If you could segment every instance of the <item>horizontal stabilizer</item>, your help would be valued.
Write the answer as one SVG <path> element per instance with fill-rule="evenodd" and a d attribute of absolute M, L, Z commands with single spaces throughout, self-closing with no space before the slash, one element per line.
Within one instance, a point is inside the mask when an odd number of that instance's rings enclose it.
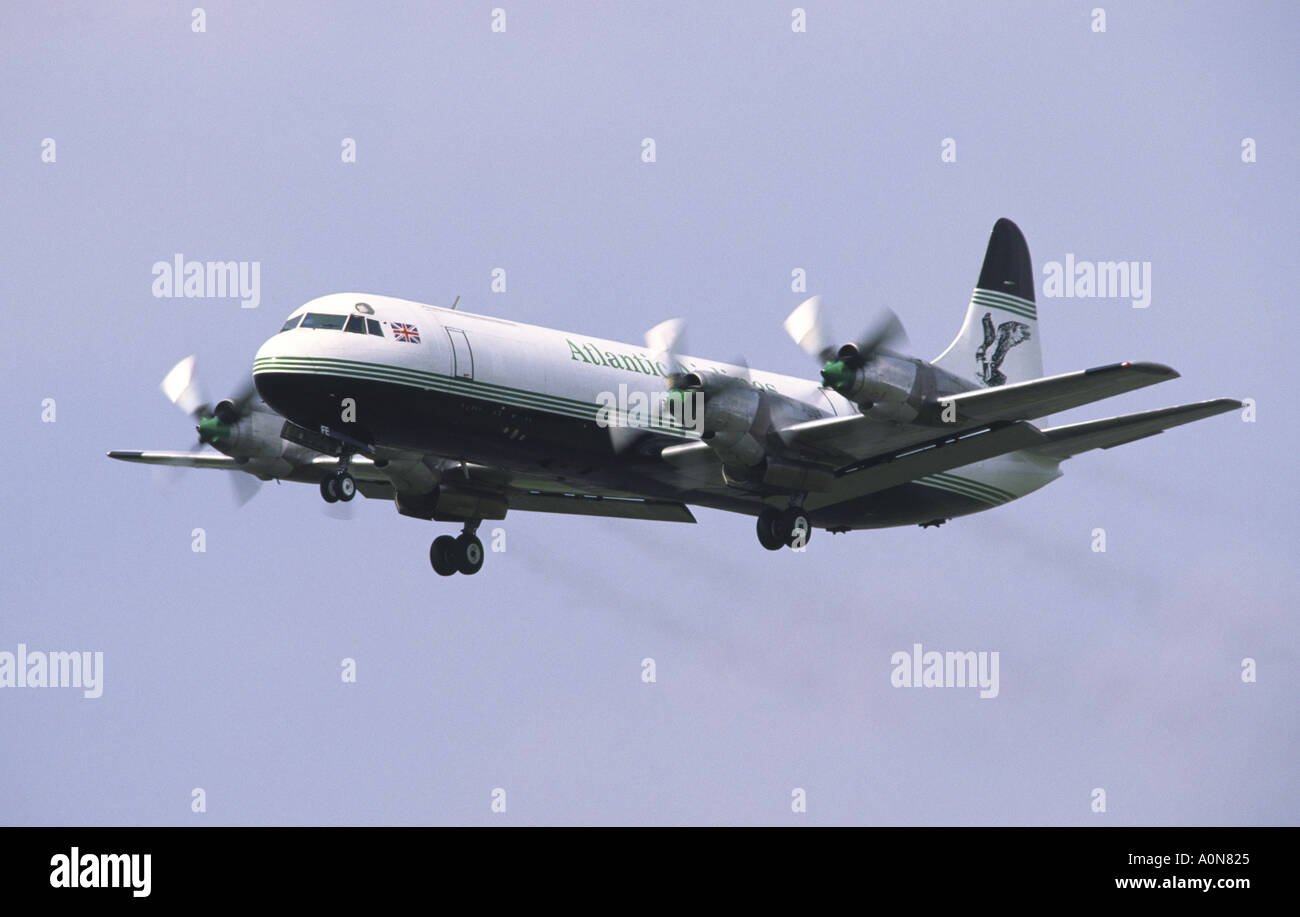
<path fill-rule="evenodd" d="M 1041 433 L 1049 440 L 1028 450 L 1044 456 L 1062 459 L 1097 448 L 1106 449 L 1158 434 L 1164 430 L 1242 407 L 1242 403 L 1232 399 L 1213 400 L 1045 429 Z"/>
<path fill-rule="evenodd" d="M 1031 420 L 1178 377 L 1179 373 L 1168 367 L 1157 363 L 1139 362 L 1115 364 L 1023 382 L 965 392 L 940 399 L 940 405 L 955 404 L 957 411 L 956 423 Z"/>

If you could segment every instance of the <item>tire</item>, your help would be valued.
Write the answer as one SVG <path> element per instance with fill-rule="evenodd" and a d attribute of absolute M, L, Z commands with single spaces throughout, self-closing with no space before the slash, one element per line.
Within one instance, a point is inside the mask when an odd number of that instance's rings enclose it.
<path fill-rule="evenodd" d="M 432 543 L 430 549 L 430 563 L 435 572 L 441 576 L 450 576 L 456 573 L 458 568 L 459 552 L 456 538 L 447 535 L 437 537 Z"/>
<path fill-rule="evenodd" d="M 454 540 L 457 554 L 457 570 L 464 575 L 473 575 L 481 569 L 485 558 L 482 542 L 475 535 L 462 535 Z"/>
<path fill-rule="evenodd" d="M 328 503 L 334 503 L 338 501 L 339 497 L 336 488 L 336 484 L 333 476 L 327 476 L 320 481 L 320 490 L 322 498 Z"/>
<path fill-rule="evenodd" d="M 806 546 L 811 537 L 812 530 L 810 518 L 802 508 L 790 507 L 780 513 L 778 521 L 774 527 L 776 531 L 782 538 L 785 545 L 793 547 L 802 538 L 802 546 Z"/>
<path fill-rule="evenodd" d="M 775 551 L 785 546 L 785 540 L 779 536 L 775 526 L 779 516 L 779 512 L 769 507 L 764 509 L 758 516 L 756 528 L 759 541 L 764 548 L 770 551 Z"/>
<path fill-rule="evenodd" d="M 335 475 L 335 489 L 338 499 L 343 502 L 348 502 L 352 500 L 356 492 L 356 486 L 354 478 L 348 472 L 341 472 Z"/>

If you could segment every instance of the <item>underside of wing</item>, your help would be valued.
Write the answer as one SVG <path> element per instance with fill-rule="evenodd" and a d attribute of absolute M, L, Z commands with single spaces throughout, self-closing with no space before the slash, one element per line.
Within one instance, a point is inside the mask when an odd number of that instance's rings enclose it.
<path fill-rule="evenodd" d="M 530 512 L 543 512 L 672 522 L 695 523 L 696 519 L 685 504 L 677 502 L 576 493 L 511 490 L 505 495 L 510 510 Z"/>
<path fill-rule="evenodd" d="M 570 486 L 544 479 L 513 477 L 503 469 L 483 464 L 444 462 L 443 480 L 454 487 L 504 498 L 509 511 L 538 512 L 691 523 L 697 522 L 685 503 L 650 499 L 630 493 L 607 489 L 576 491 Z M 382 467 L 367 459 L 354 457 L 349 468 L 356 479 L 357 489 L 369 499 L 394 499 L 396 490 Z M 318 473 L 327 473 L 337 468 L 337 460 L 322 455 L 312 462 Z"/>
<path fill-rule="evenodd" d="M 214 452 L 114 450 L 107 453 L 108 457 L 128 462 L 175 467 L 208 468 L 231 470 L 243 470 L 234 458 Z"/>
<path fill-rule="evenodd" d="M 953 439 L 923 444 L 902 452 L 879 456 L 839 473 L 834 490 L 825 494 L 810 494 L 806 504 L 810 509 L 854 499 L 927 476 L 1041 444 L 1044 436 L 1032 425 L 1026 422 L 1018 422 L 976 432 Z"/>
<path fill-rule="evenodd" d="M 951 404 L 956 407 L 956 423 L 1031 420 L 1178 377 L 1177 371 L 1160 364 L 1139 362 L 1115 364 L 1008 385 L 972 390 L 940 399 L 940 406 Z"/>
<path fill-rule="evenodd" d="M 1047 441 L 1029 448 L 1034 453 L 1062 460 L 1086 451 L 1099 448 L 1106 449 L 1155 435 L 1167 429 L 1243 407 L 1242 403 L 1232 399 L 1217 399 L 1207 401 L 1045 429 L 1041 432 Z"/>
<path fill-rule="evenodd" d="M 514 478 L 503 469 L 471 463 L 434 462 L 447 467 L 441 469 L 445 480 L 457 487 L 504 497 L 510 510 L 692 523 L 697 522 L 688 507 L 680 502 L 650 499 L 616 490 L 575 490 L 560 483 L 530 478 Z M 213 452 L 120 451 L 108 452 L 109 457 L 128 462 L 166 466 L 256 472 L 234 458 Z M 397 494 L 390 473 L 392 463 L 379 463 L 362 456 L 352 456 L 348 468 L 360 493 L 370 499 L 392 500 Z M 257 476 L 297 482 L 315 483 L 339 469 L 339 459 L 326 455 L 319 455 L 285 474 Z"/>

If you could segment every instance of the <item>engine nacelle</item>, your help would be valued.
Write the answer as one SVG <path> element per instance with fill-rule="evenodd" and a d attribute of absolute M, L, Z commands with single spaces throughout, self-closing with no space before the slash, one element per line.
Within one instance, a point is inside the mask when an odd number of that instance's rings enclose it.
<path fill-rule="evenodd" d="M 281 456 L 287 444 L 281 435 L 283 421 L 278 416 L 255 411 L 228 424 L 215 414 L 200 421 L 197 428 L 202 442 L 208 443 L 225 454 L 238 458 L 269 458 Z"/>
<path fill-rule="evenodd" d="M 828 363 L 822 372 L 824 381 L 837 392 L 855 403 L 865 412 L 890 420 L 907 421 L 916 417 L 915 394 L 918 371 L 915 362 L 894 356 L 881 354 L 863 365 L 857 366 L 853 345 L 846 345 L 841 351 L 841 359 Z"/>
<path fill-rule="evenodd" d="M 825 492 L 833 489 L 835 478 L 833 472 L 823 468 L 792 463 L 767 458 L 751 467 L 723 464 L 723 480 L 731 486 L 752 488 L 758 486 L 768 492 L 798 493 Z"/>
<path fill-rule="evenodd" d="M 676 423 L 707 436 L 724 432 L 745 432 L 751 427 L 758 408 L 760 397 L 758 390 L 734 377 L 706 370 L 675 374 L 669 380 L 670 388 L 665 401 L 667 412 Z"/>
<path fill-rule="evenodd" d="M 696 371 L 675 377 L 668 402 L 678 422 L 700 433 L 704 441 L 711 446 L 725 465 L 755 466 L 763 461 L 765 450 L 753 433 L 763 394 L 743 380 L 708 371 Z"/>
<path fill-rule="evenodd" d="M 465 489 L 446 484 L 440 484 L 428 493 L 419 494 L 398 490 L 395 494 L 395 504 L 400 514 L 422 519 L 430 519 L 438 521 L 497 520 L 504 519 L 508 508 L 507 500 L 503 495 L 484 493 Z"/>
<path fill-rule="evenodd" d="M 743 434 L 750 430 L 757 415 L 761 397 L 757 390 L 747 385 L 733 381 L 721 384 L 706 378 L 704 388 L 704 406 L 702 432 L 705 436 L 724 434 Z"/>

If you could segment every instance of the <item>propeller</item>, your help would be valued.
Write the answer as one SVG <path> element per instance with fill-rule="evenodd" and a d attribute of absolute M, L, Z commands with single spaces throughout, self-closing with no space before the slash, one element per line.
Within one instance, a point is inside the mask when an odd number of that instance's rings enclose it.
<path fill-rule="evenodd" d="M 739 386 L 750 387 L 750 375 L 748 363 L 742 356 L 733 362 L 742 368 L 738 375 L 731 375 L 714 372 L 679 371 L 682 365 L 679 356 L 681 342 L 684 337 L 685 321 L 678 318 L 668 320 L 650 329 L 645 336 L 647 346 L 659 359 L 673 369 L 664 379 L 672 400 L 675 394 L 679 400 L 684 392 L 709 390 L 714 393 Z"/>
<path fill-rule="evenodd" d="M 741 367 L 741 371 L 734 375 L 705 370 L 698 371 L 685 369 L 680 357 L 684 339 L 685 323 L 683 319 L 673 318 L 662 322 L 648 330 L 645 335 L 646 346 L 655 360 L 670 368 L 663 381 L 668 392 L 664 403 L 668 413 L 680 424 L 688 415 L 686 400 L 701 396 L 705 399 L 737 387 L 751 388 L 748 364 L 742 359 L 736 359 L 735 364 Z M 609 424 L 608 430 L 611 444 L 615 452 L 622 452 L 648 432 L 644 429 L 623 425 Z"/>
<path fill-rule="evenodd" d="M 209 405 L 195 371 L 196 358 L 192 355 L 177 363 L 165 376 L 160 387 L 171 402 L 196 420 L 199 445 L 213 444 L 229 437 L 230 428 L 249 415 L 253 404 L 258 397 L 251 379 L 244 383 L 234 397 L 223 399 L 214 406 Z"/>
<path fill-rule="evenodd" d="M 258 395 L 251 379 L 242 386 L 233 398 L 222 399 L 214 406 L 210 406 L 196 372 L 196 356 L 191 355 L 178 362 L 166 375 L 159 386 L 169 400 L 184 412 L 196 420 L 197 443 L 191 448 L 191 452 L 198 452 L 205 445 L 213 445 L 229 438 L 233 427 L 250 414 Z M 243 506 L 256 495 L 262 482 L 254 476 L 241 472 L 227 475 L 231 483 L 234 499 L 237 506 Z"/>
<path fill-rule="evenodd" d="M 906 334 L 900 320 L 892 310 L 884 309 L 874 322 L 856 339 L 837 346 L 821 304 L 821 296 L 814 296 L 800 304 L 783 322 L 786 331 L 799 347 L 822 365 L 821 374 L 825 385 L 838 391 L 853 382 L 859 369 L 873 358 L 876 353 L 891 344 L 906 340 Z"/>
<path fill-rule="evenodd" d="M 198 416 L 202 416 L 210 412 L 198 382 L 195 371 L 196 357 L 192 355 L 177 363 L 167 374 L 162 381 L 160 387 L 169 400 L 187 414 Z"/>
<path fill-rule="evenodd" d="M 683 365 L 679 356 L 685 325 L 683 319 L 670 319 L 649 330 L 646 335 L 647 347 L 672 370 L 664 379 L 668 391 L 667 402 L 675 418 L 685 417 L 684 401 L 700 392 L 705 399 L 736 389 L 752 389 L 749 363 L 742 357 L 737 357 L 732 364 L 740 367 L 740 372 L 734 375 L 713 371 L 682 370 Z"/>

